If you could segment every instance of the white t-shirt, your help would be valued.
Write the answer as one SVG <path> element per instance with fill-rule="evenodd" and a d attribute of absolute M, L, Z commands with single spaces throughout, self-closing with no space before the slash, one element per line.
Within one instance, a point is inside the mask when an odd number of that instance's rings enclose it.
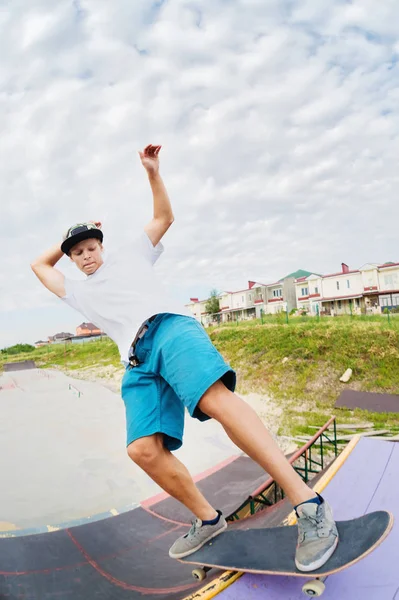
<path fill-rule="evenodd" d="M 121 249 L 103 254 L 104 263 L 91 275 L 84 280 L 73 280 L 65 278 L 66 295 L 61 299 L 67 304 L 81 313 L 84 317 L 102 330 L 117 344 L 122 362 L 127 365 L 129 348 L 141 324 L 154 314 L 163 313 L 179 314 L 195 318 L 192 313 L 178 302 L 166 289 L 157 276 L 153 266 L 164 250 L 163 245 L 159 242 L 155 248 L 144 230 L 126 246 Z"/>

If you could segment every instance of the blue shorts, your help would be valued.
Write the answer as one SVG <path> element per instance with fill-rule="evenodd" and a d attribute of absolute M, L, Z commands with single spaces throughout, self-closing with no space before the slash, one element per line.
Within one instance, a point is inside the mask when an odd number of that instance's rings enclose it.
<path fill-rule="evenodd" d="M 127 445 L 142 437 L 160 433 L 164 434 L 164 445 L 170 450 L 177 450 L 182 444 L 184 425 L 185 406 L 192 417 L 204 421 L 210 418 L 198 408 L 199 401 L 212 384 L 221 379 L 229 390 L 234 391 L 236 383 L 236 374 L 224 360 L 212 343 L 203 326 L 193 318 L 169 313 L 160 314 L 149 324 L 149 328 L 136 345 L 135 354 L 141 363 L 135 367 L 127 366 L 122 382 L 122 395 L 126 410 Z"/>

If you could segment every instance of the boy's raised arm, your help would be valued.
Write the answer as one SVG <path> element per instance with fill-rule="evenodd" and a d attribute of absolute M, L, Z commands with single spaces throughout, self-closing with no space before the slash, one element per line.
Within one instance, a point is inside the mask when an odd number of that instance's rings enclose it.
<path fill-rule="evenodd" d="M 153 195 L 153 200 L 154 204 L 153 209 L 153 219 L 146 225 L 144 229 L 151 241 L 154 247 L 156 246 L 174 221 L 173 213 L 170 201 L 164 184 L 159 171 L 159 160 L 158 155 L 162 146 L 156 146 L 150 145 L 145 148 L 143 152 L 139 152 L 140 158 L 143 165 L 146 170 Z"/>
<path fill-rule="evenodd" d="M 44 286 L 59 297 L 63 297 L 66 295 L 65 286 L 65 279 L 63 274 L 54 267 L 63 255 L 60 242 L 47 250 L 32 262 L 30 266 L 35 274 Z"/>

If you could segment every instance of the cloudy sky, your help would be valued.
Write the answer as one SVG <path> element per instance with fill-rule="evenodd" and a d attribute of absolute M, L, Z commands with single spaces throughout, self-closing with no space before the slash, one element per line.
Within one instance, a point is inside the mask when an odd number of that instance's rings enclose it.
<path fill-rule="evenodd" d="M 206 297 L 210 289 L 229 290 L 245 288 L 249 278 L 269 283 L 299 268 L 325 273 L 338 271 L 343 260 L 354 269 L 368 262 L 398 261 L 399 205 L 398 200 L 399 2 L 391 0 L 376 4 L 374 0 L 169 0 L 154 2 L 147 0 L 0 0 L 0 348 L 18 342 L 32 342 L 60 331 L 74 331 L 83 318 L 42 287 L 28 266 L 34 257 L 59 240 L 69 225 L 84 220 L 102 220 L 106 246 L 125 239 L 151 219 L 152 198 L 136 151 L 148 143 L 162 144 L 161 170 L 173 203 L 175 223 L 164 238 L 166 250 L 157 267 L 183 304 L 192 296 Z M 64 257 L 57 266 L 70 276 L 75 268 Z"/>

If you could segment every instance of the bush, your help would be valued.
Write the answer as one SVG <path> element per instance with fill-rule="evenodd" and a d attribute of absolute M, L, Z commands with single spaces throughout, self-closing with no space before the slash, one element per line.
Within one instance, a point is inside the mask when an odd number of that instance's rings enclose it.
<path fill-rule="evenodd" d="M 35 347 L 29 344 L 19 344 L 3 349 L 1 351 L 2 354 L 13 355 L 21 353 L 30 352 L 34 351 Z"/>

